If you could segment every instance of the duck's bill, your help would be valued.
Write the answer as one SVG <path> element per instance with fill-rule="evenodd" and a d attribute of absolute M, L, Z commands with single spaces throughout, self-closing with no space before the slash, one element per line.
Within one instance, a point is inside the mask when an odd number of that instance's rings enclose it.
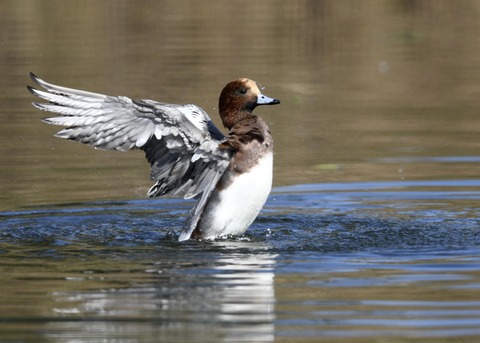
<path fill-rule="evenodd" d="M 271 105 L 278 104 L 281 102 L 277 99 L 271 98 L 260 93 L 260 94 L 257 95 L 257 105 Z"/>

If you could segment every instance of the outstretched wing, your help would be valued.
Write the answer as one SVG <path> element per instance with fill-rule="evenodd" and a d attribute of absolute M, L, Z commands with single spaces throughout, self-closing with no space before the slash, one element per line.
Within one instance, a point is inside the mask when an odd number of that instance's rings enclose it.
<path fill-rule="evenodd" d="M 203 207 L 208 197 L 228 165 L 232 154 L 231 150 L 223 148 L 219 144 L 224 137 L 204 111 L 196 105 L 184 105 L 168 104 L 147 100 L 136 101 L 124 96 L 111 96 L 67 88 L 47 83 L 31 73 L 32 80 L 47 91 L 42 91 L 28 86 L 28 91 L 49 103 L 32 103 L 41 110 L 52 112 L 61 115 L 43 119 L 45 123 L 67 127 L 57 133 L 56 136 L 88 144 L 100 149 L 114 149 L 124 151 L 139 148 L 145 151 L 147 158 L 151 165 L 151 179 L 158 181 L 148 192 L 148 196 L 175 195 L 191 198 L 203 193 L 196 208 L 197 212 Z"/>

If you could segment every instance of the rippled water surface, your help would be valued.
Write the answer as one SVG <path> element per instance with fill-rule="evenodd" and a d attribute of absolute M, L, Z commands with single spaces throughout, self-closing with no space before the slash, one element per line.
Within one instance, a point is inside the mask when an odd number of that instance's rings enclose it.
<path fill-rule="evenodd" d="M 63 1 L 5 0 L 0 3 L 0 330 L 0 342 L 455 342 L 480 341 L 480 42 L 480 3 L 476 1 L 245 1 L 241 3 L 229 1 Z M 148 166 L 141 151 L 124 153 L 98 150 L 52 137 L 55 129 L 39 121 L 45 115 L 31 106 L 32 97 L 25 89 L 30 71 L 51 82 L 96 92 L 177 103 L 194 103 L 205 109 L 217 124 L 217 98 L 222 87 L 233 78 L 250 77 L 265 86 L 264 93 L 281 100 L 281 105 L 255 109 L 269 124 L 275 141 L 274 189 L 261 215 L 244 236 L 208 241 L 176 242 L 192 202 L 179 199 L 144 199 L 150 185 Z"/>
<path fill-rule="evenodd" d="M 336 337 L 362 342 L 391 337 L 403 340 L 433 338 L 437 341 L 473 341 L 480 336 L 480 225 L 478 203 L 480 196 L 480 179 L 467 182 L 443 181 L 436 182 L 311 184 L 280 188 L 272 194 L 264 213 L 245 236 L 209 242 L 176 242 L 175 238 L 190 205 L 174 200 L 165 200 L 88 203 L 1 213 L 1 268 L 3 276 L 1 300 L 2 334 L 5 339 L 64 342 L 77 341 L 144 341 L 314 341 Z"/>

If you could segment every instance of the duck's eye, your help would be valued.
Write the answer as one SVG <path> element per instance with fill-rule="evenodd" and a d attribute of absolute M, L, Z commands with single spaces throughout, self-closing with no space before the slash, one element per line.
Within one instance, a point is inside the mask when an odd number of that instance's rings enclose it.
<path fill-rule="evenodd" d="M 242 94 L 246 94 L 247 93 L 247 89 L 243 88 L 242 89 L 241 88 L 239 92 Z"/>

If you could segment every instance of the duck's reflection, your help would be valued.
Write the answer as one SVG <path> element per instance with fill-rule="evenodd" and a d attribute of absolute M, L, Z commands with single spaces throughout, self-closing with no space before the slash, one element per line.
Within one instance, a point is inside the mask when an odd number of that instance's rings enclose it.
<path fill-rule="evenodd" d="M 55 305 L 54 312 L 63 319 L 51 323 L 48 337 L 63 342 L 80 342 L 84 339 L 131 339 L 135 341 L 228 341 L 269 342 L 274 340 L 274 267 L 276 255 L 269 252 L 268 247 L 259 244 L 232 242 L 217 242 L 212 244 L 212 254 L 201 253 L 202 259 L 195 260 L 195 254 L 188 260 L 184 258 L 173 261 L 169 258 L 160 260 L 132 274 L 129 287 L 108 287 L 109 276 L 104 274 L 102 285 L 90 291 L 72 291 L 55 293 Z M 210 255 L 212 259 L 204 259 Z"/>

